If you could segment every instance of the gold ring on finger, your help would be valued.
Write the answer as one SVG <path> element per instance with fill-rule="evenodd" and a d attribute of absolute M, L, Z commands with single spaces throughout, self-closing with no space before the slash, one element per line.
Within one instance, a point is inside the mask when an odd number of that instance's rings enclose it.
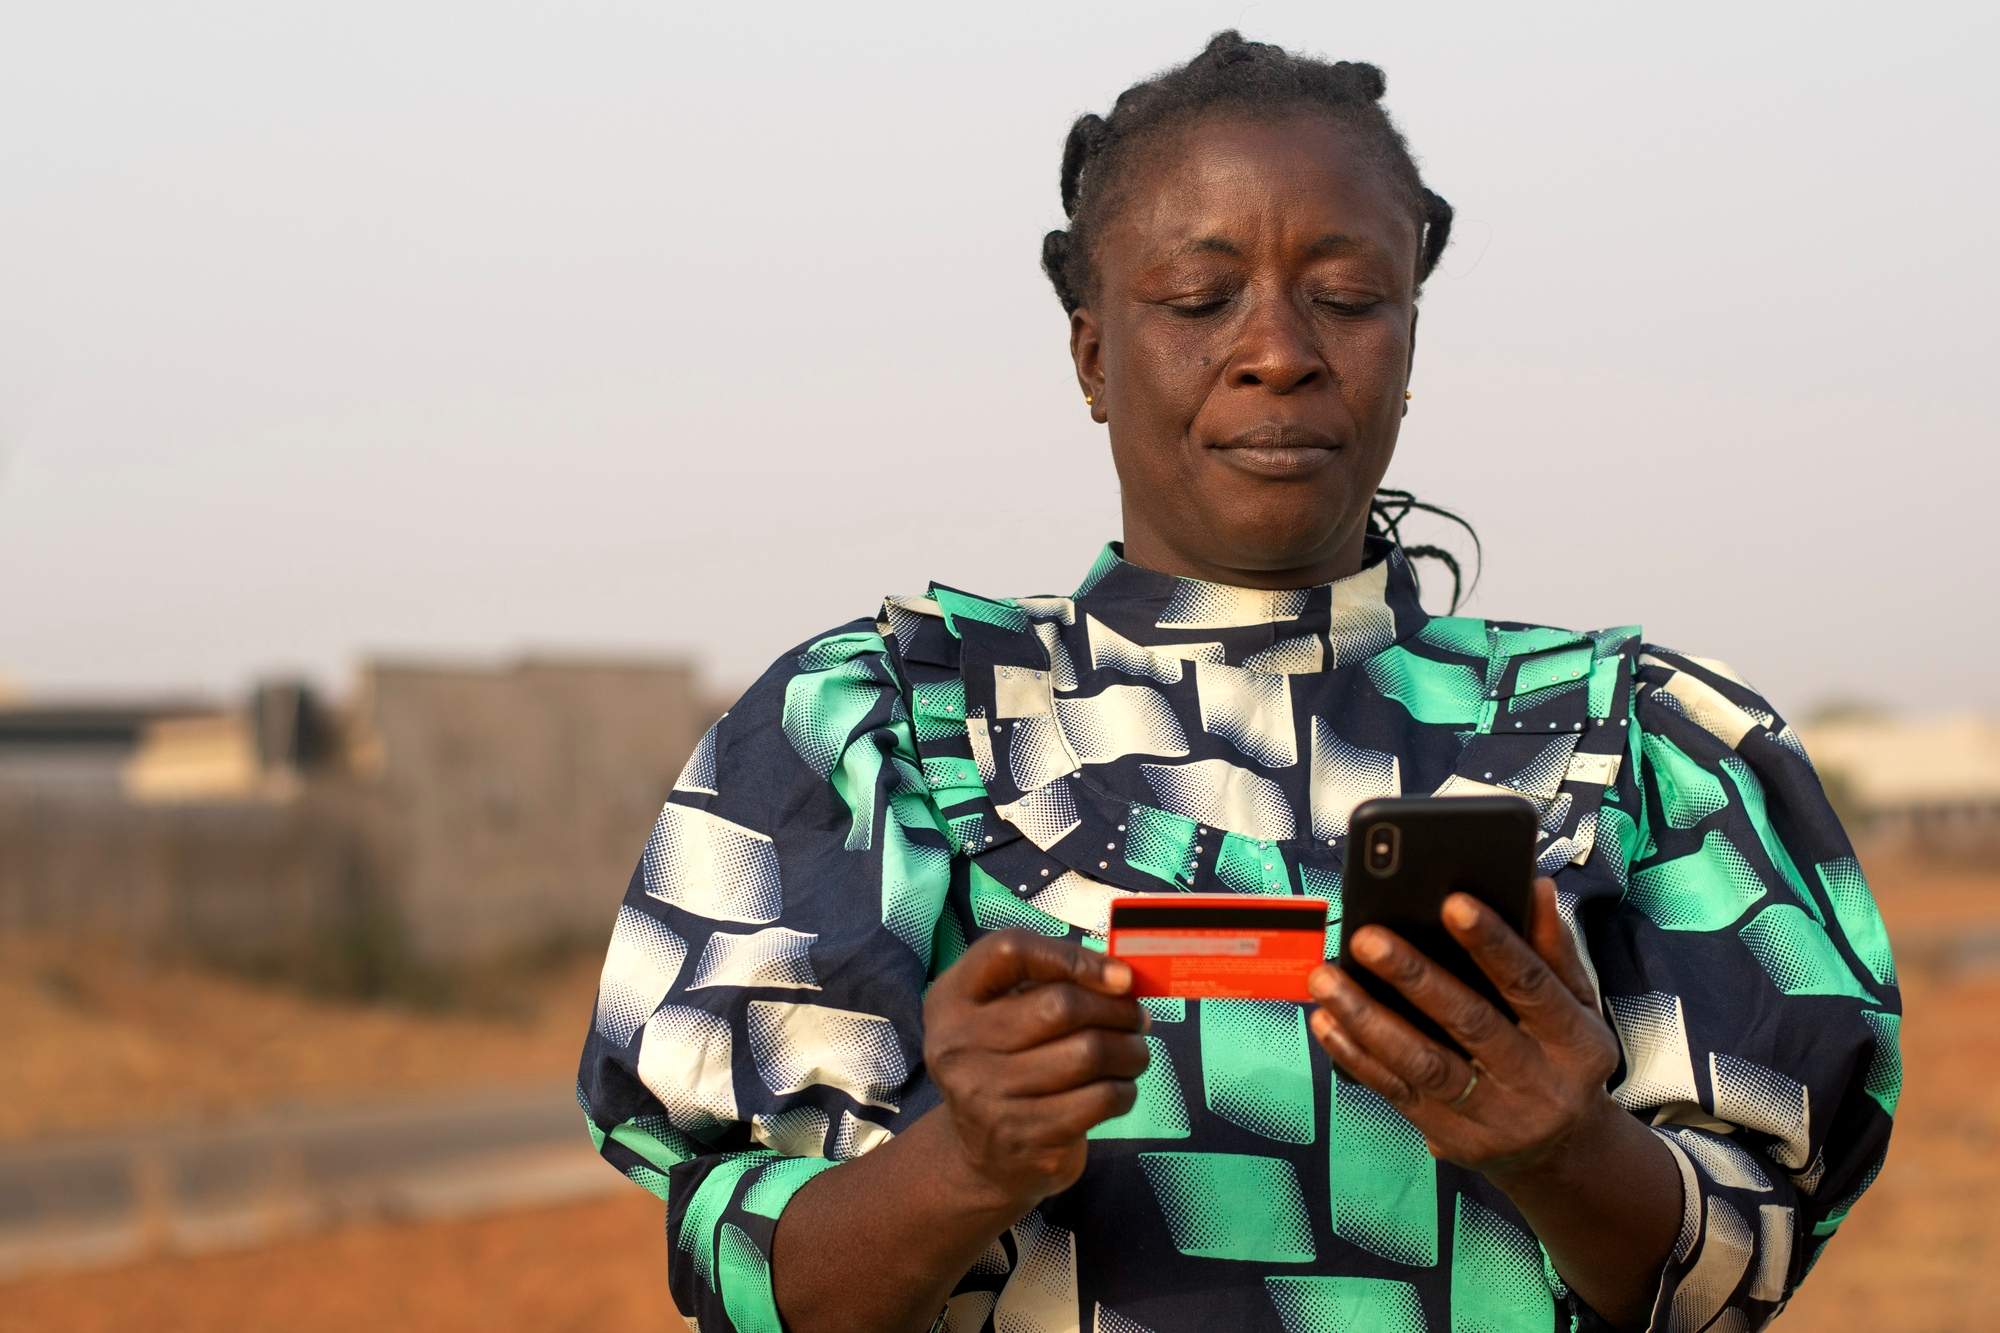
<path fill-rule="evenodd" d="M 1478 1084 L 1480 1077 L 1479 1069 L 1473 1068 L 1469 1080 L 1462 1092 L 1446 1104 L 1452 1108 L 1457 1108 L 1467 1101 L 1472 1095 Z"/>

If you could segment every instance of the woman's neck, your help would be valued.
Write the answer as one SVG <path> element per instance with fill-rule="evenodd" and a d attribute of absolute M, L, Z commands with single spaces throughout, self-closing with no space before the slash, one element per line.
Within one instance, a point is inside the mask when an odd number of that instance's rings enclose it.
<path fill-rule="evenodd" d="M 1203 549 L 1197 533 L 1193 542 L 1155 531 L 1126 514 L 1123 558 L 1130 563 L 1161 573 L 1235 587 L 1272 590 L 1311 587 L 1348 577 L 1362 569 L 1365 553 L 1366 523 L 1357 523 L 1326 550 L 1307 553 L 1273 553 Z"/>

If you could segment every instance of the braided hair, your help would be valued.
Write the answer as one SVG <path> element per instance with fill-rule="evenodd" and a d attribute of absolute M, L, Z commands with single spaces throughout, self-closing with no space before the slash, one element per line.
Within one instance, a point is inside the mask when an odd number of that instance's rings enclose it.
<path fill-rule="evenodd" d="M 1085 113 L 1073 123 L 1064 147 L 1060 177 L 1061 201 L 1070 226 L 1044 236 L 1041 264 L 1068 315 L 1096 295 L 1095 247 L 1105 226 L 1118 211 L 1131 175 L 1149 150 L 1170 133 L 1214 114 L 1269 120 L 1302 112 L 1324 115 L 1345 132 L 1364 157 L 1402 197 L 1419 227 L 1416 285 L 1429 278 L 1448 243 L 1454 214 L 1451 204 L 1425 186 L 1405 140 L 1379 102 L 1387 86 L 1382 70 L 1371 64 L 1345 61 L 1330 63 L 1296 55 L 1274 45 L 1247 41 L 1235 29 L 1216 33 L 1201 53 L 1184 65 L 1129 88 L 1117 98 L 1109 117 Z M 1452 611 L 1469 595 L 1457 556 L 1436 545 L 1403 546 L 1399 525 L 1415 510 L 1434 515 L 1461 526 L 1472 539 L 1477 559 L 1472 587 L 1484 564 L 1477 533 L 1462 517 L 1400 490 L 1379 487 L 1371 501 L 1368 531 L 1394 543 L 1410 560 L 1435 559 L 1449 570 L 1453 583 Z"/>
<path fill-rule="evenodd" d="M 1073 123 L 1063 150 L 1059 189 L 1069 228 L 1048 232 L 1042 244 L 1042 265 L 1067 313 L 1073 313 L 1096 294 L 1095 249 L 1103 229 L 1117 211 L 1134 168 L 1165 135 L 1214 114 L 1271 119 L 1304 112 L 1325 115 L 1336 124 L 1405 201 L 1419 227 L 1418 285 L 1429 276 L 1448 243 L 1454 211 L 1449 203 L 1426 187 L 1403 137 L 1379 103 L 1387 85 L 1382 71 L 1372 64 L 1343 61 L 1331 63 L 1296 55 L 1271 44 L 1246 41 L 1236 30 L 1217 33 L 1201 53 L 1186 64 L 1131 87 L 1118 97 L 1108 117 L 1085 113 Z"/>

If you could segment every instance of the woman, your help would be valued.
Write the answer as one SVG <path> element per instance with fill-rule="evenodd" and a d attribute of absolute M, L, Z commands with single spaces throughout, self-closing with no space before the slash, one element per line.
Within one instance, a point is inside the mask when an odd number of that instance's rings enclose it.
<path fill-rule="evenodd" d="M 1125 527 L 1072 596 L 989 599 L 938 586 L 787 653 L 706 737 L 668 801 L 619 913 L 579 1088 L 603 1155 L 667 1201 L 673 1296 L 703 1331 L 1353 1330 L 1752 1329 L 1778 1310 L 1881 1163 L 1899 1084 L 1897 994 L 1885 936 L 1850 849 L 1791 730 L 1723 665 L 1642 645 L 1634 628 L 1585 633 L 1428 614 L 1376 496 L 1407 408 L 1419 289 L 1447 242 L 1452 210 L 1422 184 L 1368 65 L 1322 64 L 1222 33 L 1196 58 L 1073 127 L 1060 175 L 1071 226 L 1044 245 L 1088 411 L 1109 428 Z M 1421 1036 L 1331 965 L 1312 976 L 1313 1004 L 1132 1000 L 1129 970 L 1100 953 L 1108 901 L 1124 892 L 1308 893 L 1338 901 L 1348 811 L 1371 795 L 1500 791 L 1526 796 L 1542 814 L 1537 909 L 1525 939 L 1461 894 L 1445 920 L 1521 1016 L 1518 1027 L 1387 931 L 1358 932 L 1354 954 L 1450 1030 L 1476 1063 Z"/>

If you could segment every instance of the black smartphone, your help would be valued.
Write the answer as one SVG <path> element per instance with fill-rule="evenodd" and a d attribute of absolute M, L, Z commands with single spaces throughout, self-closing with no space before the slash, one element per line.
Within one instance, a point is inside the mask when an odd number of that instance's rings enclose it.
<path fill-rule="evenodd" d="M 1515 1015 L 1480 968 L 1441 925 L 1441 907 L 1446 896 L 1462 890 L 1486 903 L 1515 931 L 1526 934 L 1532 906 L 1537 815 L 1529 801 L 1513 796 L 1373 798 L 1351 813 L 1341 896 L 1342 908 L 1339 965 L 1374 997 L 1427 1035 L 1463 1055 L 1463 1048 L 1393 987 L 1350 957 L 1353 933 L 1370 923 L 1391 929 L 1513 1019 Z"/>

